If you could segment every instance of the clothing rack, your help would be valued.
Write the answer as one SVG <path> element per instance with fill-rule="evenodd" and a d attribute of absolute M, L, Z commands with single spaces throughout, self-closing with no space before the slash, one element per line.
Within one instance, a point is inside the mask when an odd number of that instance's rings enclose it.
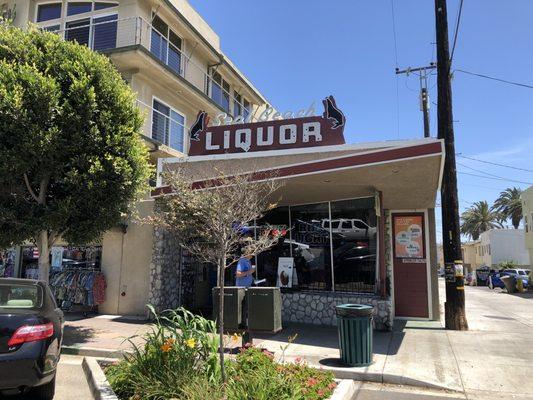
<path fill-rule="evenodd" d="M 105 278 L 99 267 L 83 267 L 79 266 L 65 266 L 61 271 L 52 271 L 50 275 L 50 285 L 57 300 L 63 310 L 69 312 L 81 312 L 86 316 L 91 312 L 97 313 L 98 305 L 103 303 L 105 299 L 105 291 L 106 285 Z"/>

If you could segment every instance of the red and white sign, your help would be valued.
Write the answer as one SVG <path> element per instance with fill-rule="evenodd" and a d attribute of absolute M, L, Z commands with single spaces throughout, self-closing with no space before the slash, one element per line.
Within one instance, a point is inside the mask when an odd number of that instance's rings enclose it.
<path fill-rule="evenodd" d="M 281 120 L 264 121 L 254 123 L 214 126 L 208 126 L 209 119 L 205 111 L 199 112 L 197 119 L 190 130 L 190 139 L 189 156 L 250 152 L 336 145 L 345 143 L 343 132 L 345 124 L 345 117 L 341 110 L 337 107 L 333 96 L 328 96 L 323 102 L 325 110 L 322 116 L 313 116 Z"/>

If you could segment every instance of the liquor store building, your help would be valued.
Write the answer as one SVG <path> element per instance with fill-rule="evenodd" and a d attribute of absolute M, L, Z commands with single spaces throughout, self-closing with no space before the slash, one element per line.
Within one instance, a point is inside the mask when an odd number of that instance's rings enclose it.
<path fill-rule="evenodd" d="M 327 140 L 298 148 L 270 148 L 265 150 L 212 154 L 194 154 L 165 161 L 165 168 L 185 167 L 200 180 L 215 169 L 230 175 L 247 167 L 252 171 L 272 171 L 275 178 L 284 181 L 276 196 L 278 207 L 255 223 L 255 229 L 268 225 L 287 230 L 287 235 L 274 247 L 256 257 L 256 279 L 266 279 L 266 286 L 282 286 L 282 318 L 286 322 L 334 325 L 336 321 L 334 305 L 345 303 L 371 304 L 375 307 L 374 322 L 376 329 L 391 330 L 394 318 L 433 320 L 439 318 L 435 218 L 435 199 L 440 186 L 444 159 L 444 145 L 439 139 L 428 138 L 419 140 L 393 141 L 356 144 L 329 144 Z M 149 302 L 162 309 L 182 304 L 192 308 L 209 308 L 210 292 L 215 280 L 211 268 L 195 261 L 177 247 L 171 235 L 156 228 L 150 272 Z M 280 270 L 288 258 L 291 265 L 292 276 L 280 283 Z M 157 208 L 157 197 L 165 195 L 168 188 L 161 186 L 153 192 Z M 234 285 L 229 276 L 227 284 Z"/>

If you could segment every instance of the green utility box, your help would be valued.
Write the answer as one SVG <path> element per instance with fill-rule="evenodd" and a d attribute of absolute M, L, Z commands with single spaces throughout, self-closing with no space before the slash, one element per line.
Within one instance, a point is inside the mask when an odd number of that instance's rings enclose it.
<path fill-rule="evenodd" d="M 234 332 L 238 330 L 242 322 L 243 301 L 245 297 L 245 287 L 224 287 L 224 326 L 227 332 Z M 218 320 L 219 316 L 219 287 L 213 287 L 213 319 Z"/>
<path fill-rule="evenodd" d="M 248 329 L 252 331 L 259 331 L 278 332 L 282 330 L 281 315 L 281 308 L 282 304 L 280 288 L 274 287 L 249 287 L 246 292 L 246 297 L 248 320 Z"/>
<path fill-rule="evenodd" d="M 352 304 L 343 304 L 336 307 L 337 320 L 341 358 L 344 363 L 350 366 L 367 366 L 372 363 L 373 353 L 373 330 L 372 323 L 373 307 L 368 305 Z"/>

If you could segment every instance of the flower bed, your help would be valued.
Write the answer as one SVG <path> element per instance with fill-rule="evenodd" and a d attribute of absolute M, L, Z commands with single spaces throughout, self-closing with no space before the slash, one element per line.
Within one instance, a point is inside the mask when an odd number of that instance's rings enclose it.
<path fill-rule="evenodd" d="M 227 377 L 226 383 L 222 382 L 217 352 L 218 344 L 214 323 L 184 310 L 171 311 L 166 317 L 158 317 L 154 329 L 144 337 L 145 341 L 142 346 L 133 346 L 134 352 L 119 363 L 107 367 L 105 371 L 110 384 L 119 398 L 133 400 L 157 400 L 174 399 L 197 400 L 214 399 L 241 400 L 250 399 L 265 400 L 269 399 L 284 400 L 320 400 L 330 398 L 336 386 L 332 373 L 312 368 L 301 362 L 286 364 L 275 359 L 274 355 L 267 350 L 248 345 L 242 348 L 235 358 L 227 361 L 225 365 Z"/>

